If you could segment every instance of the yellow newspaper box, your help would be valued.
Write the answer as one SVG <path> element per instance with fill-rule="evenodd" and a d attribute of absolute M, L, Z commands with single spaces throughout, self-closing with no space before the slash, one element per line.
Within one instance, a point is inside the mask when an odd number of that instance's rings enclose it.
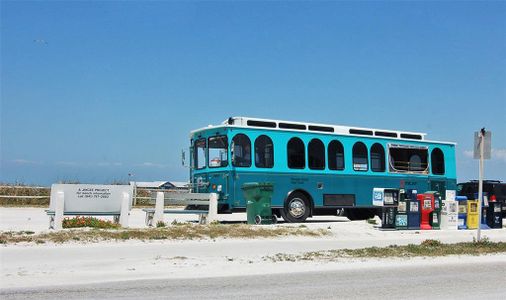
<path fill-rule="evenodd" d="M 477 229 L 479 225 L 479 217 L 478 204 L 478 200 L 468 200 L 467 203 L 467 225 L 468 229 Z"/>

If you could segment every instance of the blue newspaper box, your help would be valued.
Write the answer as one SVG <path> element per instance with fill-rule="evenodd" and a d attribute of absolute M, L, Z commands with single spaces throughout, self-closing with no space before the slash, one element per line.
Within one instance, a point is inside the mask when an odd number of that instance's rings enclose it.
<path fill-rule="evenodd" d="M 465 196 L 456 196 L 456 201 L 458 201 L 458 229 L 463 230 L 467 229 L 467 197 Z"/>
<path fill-rule="evenodd" d="M 419 202 L 417 199 L 417 191 L 415 190 L 406 190 L 406 200 L 407 210 L 408 226 L 407 228 L 411 230 L 416 230 L 420 229 L 421 215 L 421 211 Z"/>

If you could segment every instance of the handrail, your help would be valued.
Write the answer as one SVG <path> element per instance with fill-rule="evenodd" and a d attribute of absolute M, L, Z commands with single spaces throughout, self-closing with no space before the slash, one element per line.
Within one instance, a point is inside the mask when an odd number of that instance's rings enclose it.
<path fill-rule="evenodd" d="M 13 195 L 11 196 L 7 195 L 0 195 L 0 198 L 6 198 L 29 199 L 37 199 L 46 198 L 50 198 L 50 195 L 46 196 L 23 196 Z"/>
<path fill-rule="evenodd" d="M 31 189 L 50 189 L 51 187 L 34 186 L 23 186 L 13 185 L 11 186 L 0 186 L 0 188 L 13 188 L 24 189 L 22 188 Z"/>
<path fill-rule="evenodd" d="M 428 169 L 429 165 L 428 163 L 416 163 L 417 168 L 413 166 L 411 162 L 389 160 L 389 164 L 391 169 L 397 172 L 408 172 L 425 173 L 423 174 L 428 173 Z"/>

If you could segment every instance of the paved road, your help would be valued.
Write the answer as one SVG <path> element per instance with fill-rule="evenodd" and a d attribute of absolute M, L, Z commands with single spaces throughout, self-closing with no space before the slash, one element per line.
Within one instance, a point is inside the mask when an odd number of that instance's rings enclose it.
<path fill-rule="evenodd" d="M 267 299 L 364 299 L 377 298 L 400 299 L 504 299 L 506 292 L 506 261 L 475 264 L 463 262 L 438 266 L 431 265 L 420 267 L 400 262 L 390 268 L 380 268 L 318 272 L 313 272 L 256 276 L 221 277 L 214 278 L 128 281 L 111 283 L 50 287 L 14 289 L 0 289 L 0 298 L 5 299 L 153 299 Z"/>

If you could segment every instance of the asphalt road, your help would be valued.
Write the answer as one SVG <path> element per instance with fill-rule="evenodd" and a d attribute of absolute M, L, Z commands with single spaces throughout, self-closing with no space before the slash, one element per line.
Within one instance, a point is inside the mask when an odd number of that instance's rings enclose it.
<path fill-rule="evenodd" d="M 221 277 L 197 279 L 139 280 L 97 284 L 0 290 L 0 298 L 5 299 L 156 299 L 298 299 L 366 299 L 377 298 L 400 299 L 506 299 L 506 261 L 476 264 L 466 263 L 446 264 L 439 266 L 432 265 L 420 267 L 401 262 L 389 268 L 379 268 L 322 272 L 314 272 L 252 276 Z"/>

